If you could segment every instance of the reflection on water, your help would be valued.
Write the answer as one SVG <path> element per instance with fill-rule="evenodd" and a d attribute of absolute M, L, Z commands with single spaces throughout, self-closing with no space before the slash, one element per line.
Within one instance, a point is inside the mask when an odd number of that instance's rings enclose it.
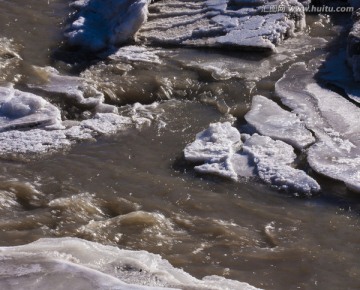
<path fill-rule="evenodd" d="M 145 64 L 113 59 L 89 64 L 81 75 L 97 84 L 97 88 L 106 94 L 108 103 L 122 105 L 136 102 L 149 103 L 161 100 L 164 123 L 151 125 L 138 130 L 133 129 L 113 136 L 101 137 L 95 142 L 84 142 L 67 151 L 29 161 L 2 160 L 0 168 L 0 214 L 1 246 L 25 244 L 41 237 L 56 237 L 73 236 L 130 249 L 143 249 L 160 254 L 175 266 L 180 267 L 198 277 L 213 274 L 221 275 L 267 289 L 356 289 L 360 286 L 359 255 L 359 235 L 358 198 L 348 194 L 343 186 L 328 180 L 322 180 L 323 194 L 311 199 L 299 199 L 277 192 L 257 181 L 244 179 L 239 184 L 207 176 L 197 176 L 183 159 L 182 148 L 194 138 L 196 133 L 207 127 L 209 123 L 231 118 L 225 113 L 231 113 L 241 119 L 247 110 L 252 95 L 257 92 L 271 96 L 274 82 L 294 59 L 305 60 L 322 51 L 323 41 L 303 35 L 302 42 L 307 41 L 307 54 L 299 55 L 297 40 L 288 42 L 288 49 L 274 56 L 183 50 L 163 50 L 159 53 L 163 64 Z M 30 65 L 55 65 L 60 71 L 71 72 L 72 67 L 56 59 L 50 58 L 52 48 L 60 44 L 62 27 L 69 11 L 66 1 L 17 1 L 1 1 L 0 37 L 12 38 L 23 61 L 11 65 L 11 73 L 5 77 L 7 81 L 18 81 L 17 86 L 25 87 L 31 74 Z M 328 30 L 321 30 L 312 19 L 316 36 L 328 37 Z M 43 92 L 44 96 L 51 100 L 51 94 Z"/>

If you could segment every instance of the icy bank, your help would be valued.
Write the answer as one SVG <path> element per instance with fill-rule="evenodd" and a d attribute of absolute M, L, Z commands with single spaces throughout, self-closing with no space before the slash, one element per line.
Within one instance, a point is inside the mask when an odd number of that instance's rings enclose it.
<path fill-rule="evenodd" d="M 297 157 L 294 151 L 293 147 L 281 141 L 276 141 L 268 137 L 255 134 L 252 136 L 246 135 L 242 136 L 245 140 L 243 144 L 240 140 L 240 132 L 228 122 L 211 124 L 209 128 L 198 134 L 194 142 L 186 146 L 184 153 L 185 159 L 191 162 L 204 163 L 194 167 L 195 171 L 206 174 L 211 174 L 235 180 L 235 181 L 242 177 L 257 176 L 266 183 L 283 190 L 299 194 L 310 195 L 319 191 L 320 187 L 314 179 L 307 175 L 304 171 L 296 169 L 291 166 Z"/>
<path fill-rule="evenodd" d="M 301 3 L 296 0 L 274 1 L 239 1 L 218 0 L 196 1 L 172 0 L 167 2 L 157 1 L 150 6 L 149 21 L 139 30 L 139 39 L 149 44 L 162 45 L 174 45 L 198 47 L 232 47 L 244 49 L 275 50 L 275 46 L 294 34 L 298 30 L 302 30 L 305 26 L 305 13 L 300 9 L 294 9 L 294 7 L 302 7 Z M 271 5 L 283 5 L 284 13 L 270 13 Z"/>
<path fill-rule="evenodd" d="M 113 45 L 123 44 L 133 39 L 138 30 L 146 21 L 147 17 L 149 0 L 78 0 L 72 4 L 78 11 L 73 22 L 68 27 L 65 34 L 70 45 L 77 46 L 81 46 L 87 49 L 97 51 Z"/>
<path fill-rule="evenodd" d="M 41 239 L 33 243 L 16 247 L 6 247 L 0 248 L 0 287 L 9 290 L 22 288 L 39 290 L 53 288 L 54 283 L 58 289 L 148 289 L 175 289 L 224 290 L 257 290 L 249 284 L 227 279 L 217 276 L 208 276 L 198 280 L 182 270 L 173 267 L 170 263 L 159 256 L 145 251 L 138 251 L 122 250 L 118 248 L 104 245 L 75 238 L 61 238 L 57 239 Z"/>
<path fill-rule="evenodd" d="M 360 9 L 359 9 L 353 13 L 353 18 L 354 24 L 352 29 L 348 37 L 347 56 L 349 65 L 352 67 L 355 80 L 360 82 Z"/>
<path fill-rule="evenodd" d="M 315 135 L 317 142 L 309 148 L 308 155 L 308 161 L 311 167 L 320 174 L 342 181 L 350 188 L 356 191 L 360 191 L 360 132 L 358 124 L 360 117 L 360 109 L 355 105 L 345 99 L 341 96 L 318 85 L 314 79 L 314 75 L 317 71 L 320 64 L 315 61 L 307 66 L 305 63 L 296 63 L 286 72 L 283 78 L 276 83 L 276 93 L 280 97 L 282 102 L 301 118 L 305 123 L 307 128 L 312 131 Z"/>

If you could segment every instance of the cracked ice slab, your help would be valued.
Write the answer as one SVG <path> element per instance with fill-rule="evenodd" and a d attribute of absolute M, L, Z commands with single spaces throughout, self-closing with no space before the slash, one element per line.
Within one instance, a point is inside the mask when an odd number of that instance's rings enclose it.
<path fill-rule="evenodd" d="M 310 131 L 306 129 L 304 122 L 301 121 L 299 117 L 294 114 L 283 109 L 273 101 L 265 97 L 257 95 L 253 97 L 251 109 L 245 116 L 246 121 L 256 129 L 261 134 L 277 140 L 281 140 L 299 149 L 302 149 L 315 142 L 315 139 Z"/>
<path fill-rule="evenodd" d="M 320 191 L 320 185 L 303 171 L 292 167 L 291 164 L 295 161 L 296 157 L 293 147 L 279 140 L 275 141 L 268 137 L 255 134 L 246 140 L 243 146 L 243 152 L 248 154 L 252 157 L 255 164 L 258 176 L 265 182 L 280 189 L 301 194 L 310 195 L 319 191 Z"/>
<path fill-rule="evenodd" d="M 184 148 L 185 159 L 191 162 L 199 162 L 204 163 L 194 167 L 195 171 L 204 174 L 210 174 L 219 176 L 237 181 L 241 177 L 259 176 L 264 182 L 280 189 L 300 194 L 310 195 L 319 191 L 320 187 L 317 182 L 301 170 L 296 169 L 291 166 L 296 158 L 293 147 L 281 141 L 276 141 L 268 137 L 255 134 L 247 137 L 246 141 L 242 144 L 239 137 L 240 133 L 236 128 L 232 127 L 230 122 L 210 124 L 209 128 L 197 134 L 196 140 Z"/>
<path fill-rule="evenodd" d="M 148 44 L 199 47 L 233 47 L 243 49 L 275 50 L 275 46 L 279 44 L 285 39 L 292 36 L 296 30 L 302 30 L 305 26 L 305 13 L 300 9 L 304 7 L 296 0 L 272 1 L 257 1 L 241 0 L 235 1 L 219 0 L 197 1 L 171 0 L 169 1 L 157 1 L 149 6 L 149 21 L 143 25 L 138 34 L 140 41 Z M 271 13 L 270 8 L 280 4 L 284 9 L 284 13 Z M 296 12 L 289 12 L 291 9 L 295 11 L 294 7 L 299 7 Z"/>
<path fill-rule="evenodd" d="M 275 88 L 276 94 L 280 97 L 283 104 L 290 108 L 293 112 L 298 114 L 305 123 L 307 128 L 314 132 L 317 142 L 309 148 L 307 158 L 310 165 L 313 169 L 319 173 L 334 179 L 342 181 L 350 188 L 356 191 L 360 192 L 360 169 L 359 165 L 360 153 L 360 130 L 358 124 L 358 120 L 360 120 L 360 109 L 355 105 L 336 93 L 326 89 L 318 85 L 313 78 L 320 64 L 315 62 L 307 66 L 303 63 L 297 63 L 291 66 L 282 79 L 277 82 Z"/>

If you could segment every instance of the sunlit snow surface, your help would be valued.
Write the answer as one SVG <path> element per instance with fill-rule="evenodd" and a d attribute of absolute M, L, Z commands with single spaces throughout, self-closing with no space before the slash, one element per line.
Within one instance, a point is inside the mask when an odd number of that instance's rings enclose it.
<path fill-rule="evenodd" d="M 41 239 L 33 243 L 21 246 L 0 248 L 0 289 L 24 289 L 38 290 L 53 289 L 132 289 L 187 289 L 210 290 L 253 290 L 258 289 L 247 284 L 217 276 L 208 276 L 198 280 L 180 269 L 174 268 L 170 263 L 159 256 L 145 251 L 138 251 L 122 250 L 117 248 L 75 238 L 61 238 L 57 239 Z"/>
<path fill-rule="evenodd" d="M 295 193 L 309 195 L 317 192 L 321 189 L 317 182 L 303 171 L 290 167 L 296 158 L 293 147 L 279 140 L 275 141 L 269 137 L 256 134 L 251 136 L 244 135 L 244 144 L 240 140 L 240 132 L 228 122 L 211 124 L 209 128 L 198 134 L 195 141 L 186 146 L 184 153 L 185 159 L 191 162 L 200 162 L 205 164 L 195 166 L 195 170 L 201 173 L 212 174 L 236 180 L 242 177 L 258 176 L 262 180 L 267 183 L 280 189 Z"/>
<path fill-rule="evenodd" d="M 69 26 L 65 34 L 70 45 L 81 46 L 87 49 L 94 50 L 100 50 L 110 46 L 122 44 L 134 38 L 135 34 L 147 19 L 147 8 L 149 0 L 81 0 L 73 2 L 73 6 L 78 9 L 75 19 Z"/>

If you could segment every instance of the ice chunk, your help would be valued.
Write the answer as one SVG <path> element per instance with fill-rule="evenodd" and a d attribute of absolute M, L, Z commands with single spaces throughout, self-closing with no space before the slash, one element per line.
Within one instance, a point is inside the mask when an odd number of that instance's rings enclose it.
<path fill-rule="evenodd" d="M 241 177 L 248 177 L 257 175 L 265 182 L 278 188 L 291 192 L 308 195 L 319 191 L 320 187 L 316 181 L 309 176 L 303 171 L 290 167 L 296 158 L 293 147 L 281 141 L 276 141 L 266 136 L 262 136 L 255 134 L 246 138 L 241 151 L 240 132 L 227 122 L 211 124 L 209 128 L 197 134 L 196 141 L 188 145 L 184 150 L 186 160 L 194 162 L 202 162 L 202 165 L 195 166 L 194 170 L 200 173 L 211 174 L 231 179 L 236 181 Z"/>
<path fill-rule="evenodd" d="M 319 173 L 344 182 L 352 189 L 358 191 L 360 183 L 360 169 L 358 161 L 360 157 L 360 133 L 358 122 L 360 115 L 360 109 L 355 105 L 336 93 L 319 86 L 315 81 L 313 77 L 317 70 L 320 64 L 314 64 L 307 66 L 303 63 L 297 63 L 290 67 L 283 77 L 276 85 L 276 92 L 280 97 L 283 103 L 297 113 L 305 123 L 307 128 L 314 132 L 317 142 L 309 149 L 308 156 L 308 161 L 311 167 Z"/>
<path fill-rule="evenodd" d="M 230 125 L 229 121 L 224 123 L 216 123 L 210 124 L 209 128 L 201 132 L 196 135 L 196 140 L 192 143 L 186 146 L 184 150 L 185 159 L 192 162 L 211 162 L 223 160 L 225 159 L 235 151 L 238 149 L 241 144 L 240 135 L 239 131 L 235 128 Z"/>
<path fill-rule="evenodd" d="M 97 90 L 94 84 L 84 78 L 72 76 L 67 76 L 61 75 L 54 67 L 34 67 L 35 72 L 40 79 L 36 82 L 29 85 L 29 87 L 42 90 L 46 92 L 60 94 L 66 97 L 76 105 L 88 110 L 94 109 L 96 111 L 100 113 L 116 113 L 117 109 L 115 106 L 104 104 L 104 94 Z"/>
<path fill-rule="evenodd" d="M 211 163 L 207 163 L 197 166 L 194 167 L 195 171 L 205 174 L 211 174 L 235 180 L 237 180 L 238 176 L 238 175 L 235 171 L 230 160 L 230 158 L 228 158 L 223 161 Z"/>
<path fill-rule="evenodd" d="M 76 1 L 74 6 L 79 10 L 74 20 L 69 26 L 65 34 L 70 45 L 77 46 L 81 46 L 87 49 L 96 51 L 107 48 L 112 45 L 116 45 L 125 43 L 134 38 L 136 33 L 146 20 L 147 18 L 149 0 L 90 0 L 88 1 Z"/>
<path fill-rule="evenodd" d="M 116 60 L 120 60 L 128 62 L 140 62 L 151 63 L 160 64 L 161 62 L 158 56 L 155 51 L 150 48 L 148 48 L 141 46 L 126 46 L 119 49 L 113 54 L 108 57 L 111 59 Z"/>
<path fill-rule="evenodd" d="M 257 173 L 262 180 L 267 183 L 284 190 L 296 193 L 309 195 L 320 190 L 320 186 L 314 179 L 307 175 L 304 171 L 293 168 L 291 165 L 295 160 L 296 156 L 291 146 L 281 141 L 274 141 L 269 137 L 255 134 L 246 140 L 243 146 L 243 152 L 249 154 L 253 159 L 256 165 Z"/>
<path fill-rule="evenodd" d="M 2 278 L 0 282 L 0 287 L 11 290 L 21 288 L 42 290 L 52 288 L 55 282 L 59 289 L 83 289 L 87 288 L 100 289 L 169 289 L 230 290 L 256 290 L 256 288 L 244 283 L 215 276 L 208 276 L 200 280 L 193 277 L 182 270 L 174 268 L 170 263 L 159 256 L 145 251 L 138 251 L 122 250 L 118 248 L 104 245 L 75 238 L 60 238 L 58 239 L 41 239 L 33 243 L 21 246 L 0 248 L 0 274 Z"/>
<path fill-rule="evenodd" d="M 255 128 L 260 134 L 265 135 L 277 140 L 281 140 L 299 149 L 302 149 L 315 142 L 315 140 L 310 131 L 306 129 L 304 124 L 298 116 L 283 109 L 273 101 L 265 97 L 257 95 L 253 97 L 251 110 L 245 115 L 246 121 Z"/>
<path fill-rule="evenodd" d="M 42 98 L 36 95 L 29 93 L 17 90 L 13 88 L 0 87 L 0 132 L 13 129 L 29 127 L 60 126 L 61 124 L 61 115 L 59 109 Z"/>

